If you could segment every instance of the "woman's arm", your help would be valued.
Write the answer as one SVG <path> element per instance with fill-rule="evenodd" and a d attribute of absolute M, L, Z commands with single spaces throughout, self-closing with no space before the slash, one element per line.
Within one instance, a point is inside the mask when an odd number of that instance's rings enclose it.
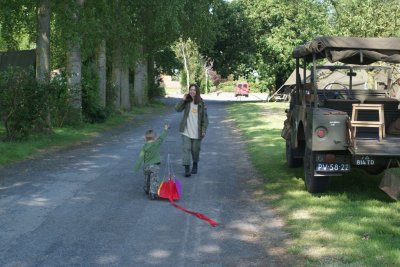
<path fill-rule="evenodd" d="M 203 111 L 201 125 L 201 133 L 202 137 L 204 137 L 206 133 L 207 128 L 209 123 L 208 119 L 207 108 L 204 102 L 203 105 Z"/>
<path fill-rule="evenodd" d="M 182 100 L 179 101 L 175 106 L 175 110 L 178 112 L 180 112 L 184 110 L 186 105 L 186 101 L 182 99 Z"/>

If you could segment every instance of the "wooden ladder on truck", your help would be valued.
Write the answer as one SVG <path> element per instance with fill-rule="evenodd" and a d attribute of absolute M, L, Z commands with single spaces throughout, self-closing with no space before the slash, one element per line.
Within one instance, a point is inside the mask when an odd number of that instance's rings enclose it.
<path fill-rule="evenodd" d="M 385 130 L 384 109 L 383 104 L 353 104 L 352 107 L 352 115 L 350 123 L 351 141 L 354 147 L 355 142 L 356 132 L 357 127 L 371 127 L 378 128 L 379 140 L 380 143 L 384 137 L 385 138 L 386 135 Z M 362 121 L 358 120 L 358 113 L 360 110 L 365 111 L 377 111 L 378 113 L 378 120 L 376 121 Z"/>

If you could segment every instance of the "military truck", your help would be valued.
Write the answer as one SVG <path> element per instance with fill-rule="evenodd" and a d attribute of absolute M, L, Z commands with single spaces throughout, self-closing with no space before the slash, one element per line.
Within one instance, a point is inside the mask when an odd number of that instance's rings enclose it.
<path fill-rule="evenodd" d="M 400 38 L 363 38 L 324 36 L 315 39 L 294 49 L 293 56 L 296 62 L 296 86 L 292 92 L 286 119 L 282 131 L 282 136 L 286 142 L 286 159 L 288 167 L 294 168 L 303 165 L 305 186 L 308 191 L 312 193 L 324 192 L 328 189 L 331 178 L 350 172 L 355 168 L 361 168 L 371 173 L 378 173 L 383 171 L 393 160 L 400 160 L 400 134 L 393 131 L 387 131 L 395 122 L 400 123 L 399 100 L 392 96 L 391 91 L 395 79 L 394 66 L 400 62 Z M 310 75 L 305 74 L 309 69 Z"/>

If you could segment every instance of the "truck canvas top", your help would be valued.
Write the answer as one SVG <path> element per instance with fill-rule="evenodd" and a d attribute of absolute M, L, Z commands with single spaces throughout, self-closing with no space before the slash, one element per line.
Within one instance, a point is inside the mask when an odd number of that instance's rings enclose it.
<path fill-rule="evenodd" d="M 319 37 L 303 45 L 296 47 L 293 52 L 293 58 L 306 58 L 310 61 L 312 60 L 312 56 L 315 55 L 317 59 L 327 58 L 331 63 L 340 62 L 348 64 L 363 64 L 367 65 L 379 61 L 391 63 L 400 63 L 400 38 L 391 37 L 389 38 L 370 38 L 348 37 L 331 37 L 326 36 L 322 37 Z"/>

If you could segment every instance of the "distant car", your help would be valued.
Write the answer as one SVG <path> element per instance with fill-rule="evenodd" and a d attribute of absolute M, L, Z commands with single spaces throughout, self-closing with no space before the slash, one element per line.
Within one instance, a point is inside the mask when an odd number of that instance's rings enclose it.
<path fill-rule="evenodd" d="M 243 96 L 248 97 L 249 95 L 250 87 L 249 89 L 249 84 L 246 82 L 240 82 L 242 83 L 237 83 L 235 86 L 235 97 L 239 96 Z"/>

